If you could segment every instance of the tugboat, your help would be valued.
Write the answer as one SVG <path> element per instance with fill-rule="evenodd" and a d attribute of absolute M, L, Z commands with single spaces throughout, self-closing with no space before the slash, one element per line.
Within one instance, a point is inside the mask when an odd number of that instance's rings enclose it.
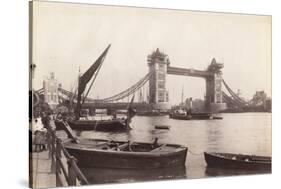
<path fill-rule="evenodd" d="M 185 111 L 180 109 L 181 110 L 176 110 L 171 112 L 169 115 L 169 117 L 173 119 L 184 120 L 207 120 L 218 119 L 222 119 L 222 117 L 214 116 L 210 113 L 193 113 Z"/>
<path fill-rule="evenodd" d="M 177 110 L 172 110 L 169 114 L 169 118 L 183 120 L 189 120 L 191 119 L 191 115 L 187 114 L 187 112 L 182 109 L 175 109 Z"/>
<path fill-rule="evenodd" d="M 220 116 L 215 116 L 211 113 L 205 112 L 192 112 L 192 98 L 190 98 L 188 107 L 183 107 L 177 108 L 173 110 L 171 110 L 169 114 L 169 118 L 181 120 L 207 120 L 220 119 L 224 119 Z"/>

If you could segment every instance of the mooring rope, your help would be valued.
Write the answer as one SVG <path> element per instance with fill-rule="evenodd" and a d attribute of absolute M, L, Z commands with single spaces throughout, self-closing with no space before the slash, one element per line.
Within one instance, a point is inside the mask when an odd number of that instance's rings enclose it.
<path fill-rule="evenodd" d="M 94 130 L 96 130 L 98 122 L 98 120 L 96 120 Z"/>
<path fill-rule="evenodd" d="M 193 155 L 201 155 L 205 152 L 197 153 L 196 153 L 192 151 L 189 149 L 188 148 L 188 152 Z"/>

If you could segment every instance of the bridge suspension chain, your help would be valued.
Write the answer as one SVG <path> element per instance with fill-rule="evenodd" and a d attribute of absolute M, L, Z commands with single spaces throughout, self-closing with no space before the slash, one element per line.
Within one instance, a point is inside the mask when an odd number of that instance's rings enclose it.
<path fill-rule="evenodd" d="M 223 96 L 223 101 L 227 103 L 230 107 L 237 107 L 241 108 L 245 106 L 244 105 L 240 103 L 237 101 L 236 101 L 225 93 L 226 92 L 222 92 Z"/>
<path fill-rule="evenodd" d="M 141 88 L 149 79 L 151 77 L 152 73 L 149 73 L 146 75 L 140 80 L 132 86 L 129 88 L 115 95 L 104 99 L 100 99 L 99 102 L 108 102 L 117 101 L 125 98 L 131 95 Z"/>
<path fill-rule="evenodd" d="M 223 98 L 224 101 L 231 106 L 235 106 L 241 108 L 245 107 L 247 104 L 247 102 L 239 97 L 238 95 L 234 93 L 231 89 L 226 83 L 223 79 L 222 81 L 225 87 L 231 96 L 229 96 L 224 92 L 222 92 Z"/>
<path fill-rule="evenodd" d="M 107 98 L 103 99 L 95 100 L 97 99 L 90 98 L 88 97 L 87 96 L 86 101 L 91 102 L 95 101 L 96 102 L 109 102 L 121 100 L 127 97 L 128 97 L 133 94 L 142 87 L 146 84 L 150 77 L 151 77 L 152 73 L 149 73 L 146 75 L 140 80 L 129 88 L 117 94 Z M 75 98 L 73 95 L 75 94 L 71 92 L 61 88 L 58 90 L 62 93 L 61 94 L 65 95 L 69 98 Z"/>
<path fill-rule="evenodd" d="M 240 103 L 241 105 L 245 105 L 248 103 L 242 99 L 236 94 L 235 95 L 235 91 L 234 93 L 229 86 L 228 86 L 224 80 L 222 80 L 224 85 L 225 86 L 227 90 L 236 102 Z"/>

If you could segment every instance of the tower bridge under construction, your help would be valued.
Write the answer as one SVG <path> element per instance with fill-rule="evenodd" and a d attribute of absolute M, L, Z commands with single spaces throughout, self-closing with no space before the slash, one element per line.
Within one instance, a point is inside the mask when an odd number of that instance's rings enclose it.
<path fill-rule="evenodd" d="M 205 79 L 206 86 L 205 107 L 206 111 L 217 112 L 229 108 L 236 107 L 240 108 L 247 106 L 247 102 L 242 99 L 237 95 L 236 95 L 222 78 L 222 69 L 224 65 L 217 62 L 214 57 L 206 70 L 201 70 L 186 68 L 172 67 L 168 55 L 165 54 L 157 49 L 155 51 L 148 55 L 147 60 L 149 71 L 146 75 L 137 82 L 119 93 L 109 97 L 101 99 L 85 98 L 85 102 L 83 103 L 82 108 L 93 110 L 96 109 L 126 109 L 131 96 L 139 95 L 139 99 L 138 102 L 134 102 L 132 106 L 137 109 L 149 110 L 153 109 L 162 110 L 166 110 L 170 109 L 169 96 L 169 92 L 166 86 L 167 74 L 174 75 L 178 75 L 190 77 L 199 77 Z M 52 91 L 47 87 L 48 85 L 44 84 L 44 87 L 34 92 L 40 95 L 44 95 L 44 100 L 57 99 L 57 101 L 63 101 L 77 98 L 75 93 L 62 88 L 56 80 L 56 87 L 52 86 Z M 223 85 L 227 92 L 222 90 Z M 146 92 L 144 88 L 148 88 Z"/>

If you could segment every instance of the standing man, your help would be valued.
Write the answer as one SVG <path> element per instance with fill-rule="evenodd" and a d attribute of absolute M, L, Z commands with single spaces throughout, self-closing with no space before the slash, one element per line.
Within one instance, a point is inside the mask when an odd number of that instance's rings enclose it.
<path fill-rule="evenodd" d="M 190 97 L 189 102 L 189 112 L 191 115 L 192 111 L 192 97 Z"/>

